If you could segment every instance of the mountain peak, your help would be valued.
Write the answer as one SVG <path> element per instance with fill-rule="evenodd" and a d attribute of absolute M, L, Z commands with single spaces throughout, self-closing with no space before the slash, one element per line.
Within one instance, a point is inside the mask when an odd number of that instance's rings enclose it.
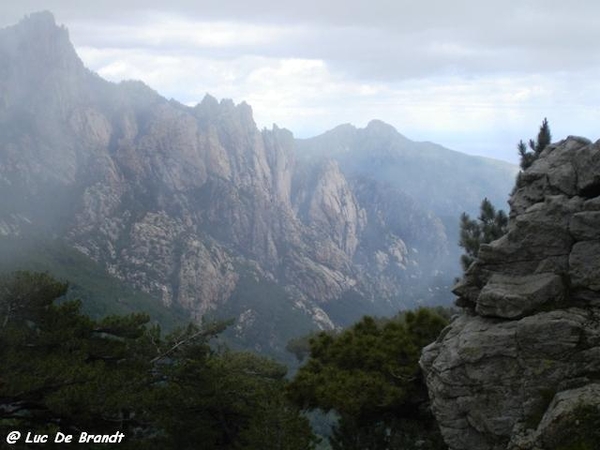
<path fill-rule="evenodd" d="M 4 69 L 0 72 L 0 83 L 4 88 L 3 106 L 7 111 L 12 108 L 27 109 L 40 117 L 43 122 L 48 124 L 62 115 L 83 95 L 84 83 L 88 73 L 70 41 L 67 29 L 63 26 L 58 26 L 52 13 L 47 10 L 30 14 L 15 25 L 0 29 L 0 60 Z"/>
<path fill-rule="evenodd" d="M 377 119 L 373 119 L 368 123 L 366 128 L 369 129 L 385 129 L 392 130 L 396 131 L 396 129 L 391 125 L 381 120 Z"/>
<path fill-rule="evenodd" d="M 364 130 L 372 134 L 375 134 L 391 138 L 392 137 L 397 137 L 406 138 L 400 133 L 396 129 L 396 128 L 389 124 L 380 120 L 371 120 L 368 124 Z"/>
<path fill-rule="evenodd" d="M 25 16 L 19 23 L 19 25 L 25 24 L 29 25 L 33 25 L 37 27 L 44 26 L 53 28 L 57 27 L 55 19 L 53 13 L 47 10 L 35 12 Z"/>
<path fill-rule="evenodd" d="M 220 120 L 224 117 L 237 121 L 239 124 L 243 124 L 250 129 L 256 127 L 253 117 L 253 112 L 251 106 L 244 101 L 236 105 L 232 99 L 224 98 L 219 101 L 213 96 L 207 93 L 200 103 L 194 107 L 194 115 L 201 120 L 212 122 Z"/>
<path fill-rule="evenodd" d="M 70 41 L 68 30 L 63 26 L 57 25 L 53 14 L 49 11 L 41 11 L 26 15 L 18 24 L 0 30 L 0 50 L 4 58 L 12 59 L 14 64 L 20 60 L 28 65 L 32 64 L 47 71 L 49 63 L 52 67 L 72 68 L 76 66 L 82 69 L 83 65 Z M 28 67 L 27 70 L 32 70 L 36 67 Z"/>
<path fill-rule="evenodd" d="M 12 27 L 6 29 L 11 30 L 17 34 L 19 41 L 33 40 L 37 41 L 37 44 L 41 44 L 46 41 L 55 42 L 59 42 L 63 45 L 67 45 L 72 49 L 67 28 L 66 27 L 57 25 L 54 15 L 49 11 L 39 11 L 27 15 L 18 23 Z"/>
<path fill-rule="evenodd" d="M 357 128 L 353 125 L 349 123 L 345 123 L 337 126 L 334 128 L 325 132 L 322 136 L 326 136 L 335 137 L 336 140 L 344 140 L 353 139 L 357 132 Z"/>

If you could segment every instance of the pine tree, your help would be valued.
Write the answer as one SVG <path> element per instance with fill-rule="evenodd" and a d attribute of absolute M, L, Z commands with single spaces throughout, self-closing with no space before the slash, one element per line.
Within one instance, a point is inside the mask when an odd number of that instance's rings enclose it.
<path fill-rule="evenodd" d="M 531 166 L 533 163 L 547 146 L 551 143 L 551 133 L 547 118 L 545 118 L 540 127 L 536 142 L 532 139 L 529 140 L 529 151 L 522 139 L 518 144 L 517 149 L 521 158 L 520 167 L 524 170 Z"/>
<path fill-rule="evenodd" d="M 286 368 L 266 358 L 246 353 L 215 351 L 208 341 L 223 330 L 226 324 L 220 323 L 198 325 L 190 324 L 163 338 L 158 326 L 149 326 L 147 315 L 110 316 L 96 321 L 81 313 L 79 301 L 63 301 L 68 286 L 46 274 L 19 272 L 0 278 L 0 430 L 26 430 L 40 434 L 66 433 L 76 435 L 83 431 L 93 434 L 112 434 L 119 429 L 126 437 L 119 449 L 182 450 L 202 448 L 208 450 L 301 450 L 314 449 L 315 441 L 306 418 L 286 398 Z"/>
<path fill-rule="evenodd" d="M 476 258 L 481 244 L 491 242 L 499 238 L 506 233 L 508 224 L 508 217 L 502 209 L 497 211 L 490 201 L 485 197 L 480 206 L 480 213 L 477 219 L 471 219 L 469 215 L 465 213 L 462 214 L 460 220 L 460 238 L 459 245 L 465 250 L 465 254 L 461 255 L 461 262 L 462 268 L 466 271 Z"/>
<path fill-rule="evenodd" d="M 434 310 L 423 308 L 413 312 L 409 311 L 392 319 L 377 319 L 367 316 L 351 327 L 337 334 L 321 333 L 310 338 L 310 355 L 288 387 L 288 395 L 300 408 L 336 412 L 338 420 L 329 439 L 332 450 L 396 449 L 423 449 L 436 450 L 445 448 L 434 419 L 430 412 L 428 395 L 418 361 L 423 347 L 435 340 L 448 321 Z"/>

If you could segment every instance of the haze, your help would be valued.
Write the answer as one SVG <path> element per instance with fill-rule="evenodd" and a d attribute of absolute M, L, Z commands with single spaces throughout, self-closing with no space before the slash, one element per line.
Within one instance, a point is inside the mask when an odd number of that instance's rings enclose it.
<path fill-rule="evenodd" d="M 297 137 L 310 137 L 347 121 L 361 127 L 374 118 L 388 122 L 410 139 L 433 141 L 457 150 L 517 162 L 516 141 L 533 137 L 544 116 L 550 120 L 554 141 L 575 133 L 596 140 L 600 112 L 600 58 L 596 49 L 600 34 L 596 19 L 600 14 L 600 4 L 590 1 L 511 1 L 496 3 L 470 1 L 362 1 L 350 0 L 288 2 L 267 0 L 253 1 L 116 1 L 90 2 L 25 0 L 0 4 L 0 26 L 12 25 L 28 13 L 48 9 L 69 29 L 72 41 L 85 64 L 108 80 L 140 79 L 165 96 L 193 106 L 208 92 L 218 98 L 231 98 L 236 102 L 245 101 L 252 105 L 257 125 L 269 127 L 274 123 L 292 130 Z"/>

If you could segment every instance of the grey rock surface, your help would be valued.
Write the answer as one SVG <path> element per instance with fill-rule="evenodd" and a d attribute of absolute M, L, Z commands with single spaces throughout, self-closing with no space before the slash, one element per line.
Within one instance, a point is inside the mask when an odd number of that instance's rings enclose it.
<path fill-rule="evenodd" d="M 494 273 L 478 295 L 476 310 L 478 315 L 511 319 L 522 317 L 538 309 L 549 301 L 560 302 L 564 301 L 564 286 L 560 276 L 550 273 L 535 274 L 522 276 L 516 275 L 505 275 Z"/>
<path fill-rule="evenodd" d="M 450 450 L 551 450 L 566 439 L 579 407 L 600 404 L 600 305 L 598 293 L 600 289 L 600 231 L 598 215 L 600 142 L 593 144 L 582 138 L 570 138 L 548 147 L 529 169 L 520 174 L 510 201 L 511 209 L 508 233 L 497 241 L 481 247 L 478 257 L 454 290 L 465 310 L 442 334 L 438 340 L 424 349 L 420 363 L 425 373 L 433 410 Z"/>

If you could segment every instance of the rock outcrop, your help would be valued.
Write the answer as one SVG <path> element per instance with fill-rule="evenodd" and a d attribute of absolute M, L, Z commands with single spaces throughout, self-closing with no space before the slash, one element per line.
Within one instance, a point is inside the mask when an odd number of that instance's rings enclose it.
<path fill-rule="evenodd" d="M 594 144 L 584 138 L 570 137 L 560 143 L 548 146 L 530 168 L 520 174 L 510 201 L 511 209 L 508 233 L 496 241 L 481 247 L 478 257 L 455 288 L 457 304 L 465 309 L 442 334 L 437 341 L 424 349 L 421 360 L 430 394 L 433 410 L 450 450 L 541 450 L 597 447 L 567 447 L 575 442 L 590 442 L 584 428 L 600 419 L 600 141 Z"/>

